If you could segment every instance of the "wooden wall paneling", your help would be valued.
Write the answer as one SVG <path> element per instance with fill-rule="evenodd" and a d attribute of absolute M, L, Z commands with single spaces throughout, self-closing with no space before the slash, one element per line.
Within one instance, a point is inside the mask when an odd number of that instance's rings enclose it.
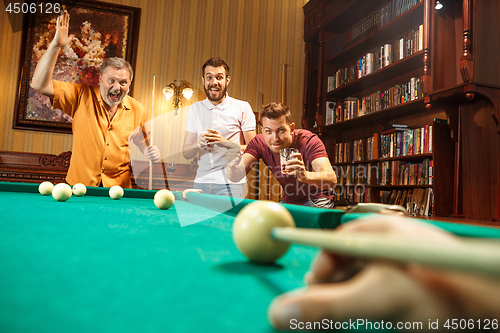
<path fill-rule="evenodd" d="M 269 181 L 269 173 L 270 173 L 269 169 L 261 159 L 259 162 L 259 168 L 260 172 L 259 177 L 259 186 L 258 199 L 261 200 L 270 200 L 269 191 L 270 186 Z"/>
<path fill-rule="evenodd" d="M 71 156 L 71 152 L 65 152 L 58 155 L 29 153 L 24 153 L 0 151 L 0 181 L 16 182 L 39 183 L 46 181 L 50 181 L 55 184 L 63 181 L 67 173 Z"/>
<path fill-rule="evenodd" d="M 461 178 L 463 186 L 463 215 L 467 218 L 483 220 L 498 220 L 498 206 L 500 194 L 498 190 L 499 185 L 500 155 L 500 136 L 497 132 L 496 125 L 491 119 L 491 105 L 485 98 L 475 98 L 471 103 L 461 106 L 460 119 L 462 137 L 461 166 L 462 164 Z"/>
<path fill-rule="evenodd" d="M 454 177 L 454 164 L 449 162 L 454 160 L 455 148 L 455 142 L 451 139 L 450 130 L 447 124 L 437 122 L 433 122 L 433 175 L 434 179 L 439 180 L 434 183 L 434 216 L 439 217 L 448 217 L 453 213 Z"/>
<path fill-rule="evenodd" d="M 303 100 L 302 115 L 301 124 L 303 128 L 308 128 L 308 113 L 309 107 L 307 101 L 311 101 L 308 97 L 309 89 L 309 83 L 311 71 L 312 42 L 305 42 L 305 69 L 303 93 Z"/>
<path fill-rule="evenodd" d="M 500 28 L 500 1 L 478 0 L 464 0 L 464 6 L 471 6 L 471 18 L 470 29 L 472 30 L 469 44 L 465 44 L 466 32 L 464 27 L 464 55 L 466 47 L 470 46 L 470 53 L 472 57 L 473 66 L 472 81 L 495 85 L 500 85 L 500 67 L 498 64 L 498 54 L 500 54 L 500 40 L 499 36 Z M 468 62 L 466 66 L 471 66 Z"/>
<path fill-rule="evenodd" d="M 318 53 L 319 61 L 318 68 L 317 91 L 316 101 L 315 116 L 312 125 L 321 126 L 325 125 L 323 122 L 322 111 L 324 108 L 324 103 L 323 94 L 324 88 L 323 84 L 324 80 L 324 54 L 325 40 L 326 36 L 325 35 L 325 31 L 321 31 L 319 34 L 319 55 Z"/>
<path fill-rule="evenodd" d="M 463 32 L 461 26 L 457 26 L 457 22 L 462 22 L 462 15 L 461 11 L 457 11 L 453 5 L 447 5 L 440 10 L 432 10 L 432 33 L 431 37 L 432 59 L 431 63 L 432 73 L 432 88 L 430 92 L 444 89 L 448 89 L 462 83 L 462 79 L 459 73 L 460 63 L 455 60 L 460 60 L 462 41 L 458 47 L 456 44 L 457 40 L 456 35 L 461 36 Z"/>
<path fill-rule="evenodd" d="M 270 201 L 279 202 L 281 198 L 282 194 L 282 188 L 280 184 L 273 174 L 271 173 L 270 172 L 269 189 L 269 199 Z"/>
<path fill-rule="evenodd" d="M 259 190 L 260 186 L 259 171 L 259 164 L 257 163 L 247 175 L 247 181 L 248 179 L 247 188 L 247 193 L 246 198 L 255 200 L 259 199 Z"/>

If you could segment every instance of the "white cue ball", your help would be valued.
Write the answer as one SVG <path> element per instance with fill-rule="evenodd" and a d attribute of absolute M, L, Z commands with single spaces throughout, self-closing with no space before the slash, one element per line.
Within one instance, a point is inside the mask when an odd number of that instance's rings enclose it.
<path fill-rule="evenodd" d="M 85 185 L 80 183 L 78 183 L 74 185 L 72 191 L 74 195 L 80 197 L 85 195 L 87 191 L 87 189 Z"/>
<path fill-rule="evenodd" d="M 54 186 L 54 187 L 52 191 L 52 196 L 53 196 L 55 200 L 62 202 L 67 201 L 72 195 L 72 190 L 70 186 L 68 184 L 64 183 L 59 183 Z"/>
<path fill-rule="evenodd" d="M 43 181 L 39 186 L 39 188 L 38 188 L 40 193 L 45 196 L 51 195 L 53 190 L 54 186 L 51 182 L 47 181 Z"/>
<path fill-rule="evenodd" d="M 123 187 L 116 185 L 112 187 L 111 187 L 109 191 L 109 195 L 112 199 L 117 200 L 121 199 L 123 197 L 124 193 Z"/>
<path fill-rule="evenodd" d="M 286 253 L 291 244 L 272 239 L 270 235 L 271 230 L 275 227 L 295 227 L 295 223 L 293 217 L 285 207 L 275 202 L 263 201 L 256 201 L 243 208 L 238 214 L 233 225 L 233 238 L 236 245 L 240 252 L 253 261 L 261 263 L 271 263 Z"/>
<path fill-rule="evenodd" d="M 174 204 L 175 200 L 174 194 L 169 190 L 165 189 L 164 189 L 157 191 L 154 196 L 154 203 L 156 207 L 163 210 L 167 210 L 168 209 Z"/>

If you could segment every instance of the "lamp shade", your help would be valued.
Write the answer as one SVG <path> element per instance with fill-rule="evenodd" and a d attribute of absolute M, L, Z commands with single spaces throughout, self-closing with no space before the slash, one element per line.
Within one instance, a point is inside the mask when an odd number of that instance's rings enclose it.
<path fill-rule="evenodd" d="M 188 100 L 193 96 L 193 89 L 188 87 L 189 88 L 184 88 L 182 92 L 183 96 Z"/>
<path fill-rule="evenodd" d="M 171 100 L 170 99 L 173 95 L 174 94 L 174 90 L 173 89 L 169 87 L 165 87 L 163 90 L 163 94 L 164 94 L 167 100 Z"/>

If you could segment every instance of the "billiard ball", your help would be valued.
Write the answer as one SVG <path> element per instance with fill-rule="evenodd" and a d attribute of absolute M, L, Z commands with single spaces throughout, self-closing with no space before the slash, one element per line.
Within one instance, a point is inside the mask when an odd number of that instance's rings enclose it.
<path fill-rule="evenodd" d="M 64 183 L 59 183 L 54 186 L 54 187 L 52 191 L 52 195 L 55 200 L 62 202 L 67 201 L 72 195 L 72 190 L 70 186 L 68 184 Z"/>
<path fill-rule="evenodd" d="M 111 187 L 109 191 L 109 195 L 112 199 L 117 200 L 121 199 L 123 197 L 124 193 L 123 187 L 116 185 L 112 187 Z"/>
<path fill-rule="evenodd" d="M 240 252 L 251 260 L 260 263 L 271 263 L 286 253 L 291 244 L 272 239 L 270 235 L 271 231 L 274 227 L 295 227 L 295 223 L 293 217 L 283 205 L 274 202 L 264 201 L 256 201 L 244 207 L 237 215 L 233 225 L 233 239 Z"/>
<path fill-rule="evenodd" d="M 154 203 L 157 208 L 164 210 L 168 209 L 174 204 L 175 200 L 174 194 L 169 190 L 165 189 L 160 190 L 155 193 L 154 197 Z"/>
<path fill-rule="evenodd" d="M 39 186 L 39 188 L 38 188 L 40 193 L 45 196 L 51 195 L 53 190 L 54 186 L 51 182 L 47 181 L 43 181 Z"/>
<path fill-rule="evenodd" d="M 87 190 L 86 186 L 84 184 L 78 183 L 74 185 L 72 191 L 74 195 L 80 197 L 85 195 Z"/>

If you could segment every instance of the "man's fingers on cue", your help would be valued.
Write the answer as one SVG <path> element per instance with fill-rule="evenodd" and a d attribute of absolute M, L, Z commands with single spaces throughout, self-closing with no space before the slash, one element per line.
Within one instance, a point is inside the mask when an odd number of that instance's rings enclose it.
<path fill-rule="evenodd" d="M 282 295 L 274 300 L 268 310 L 268 317 L 273 326 L 279 329 L 290 329 L 291 319 L 301 322 L 320 322 L 324 319 L 329 319 L 335 321 L 342 321 L 359 318 L 364 319 L 379 320 L 404 319 L 410 312 L 418 317 L 422 317 L 426 315 L 430 318 L 435 316 L 435 312 L 439 312 L 436 307 L 429 306 L 427 300 L 434 297 L 400 268 L 395 265 L 383 263 L 371 265 L 347 282 L 315 285 Z M 423 304 L 424 310 L 415 308 L 414 304 Z"/>
<path fill-rule="evenodd" d="M 310 285 L 345 281 L 351 278 L 359 272 L 367 263 L 365 260 L 332 254 L 326 251 L 322 251 L 314 261 L 311 266 L 311 272 L 306 274 L 305 279 L 306 284 Z"/>

